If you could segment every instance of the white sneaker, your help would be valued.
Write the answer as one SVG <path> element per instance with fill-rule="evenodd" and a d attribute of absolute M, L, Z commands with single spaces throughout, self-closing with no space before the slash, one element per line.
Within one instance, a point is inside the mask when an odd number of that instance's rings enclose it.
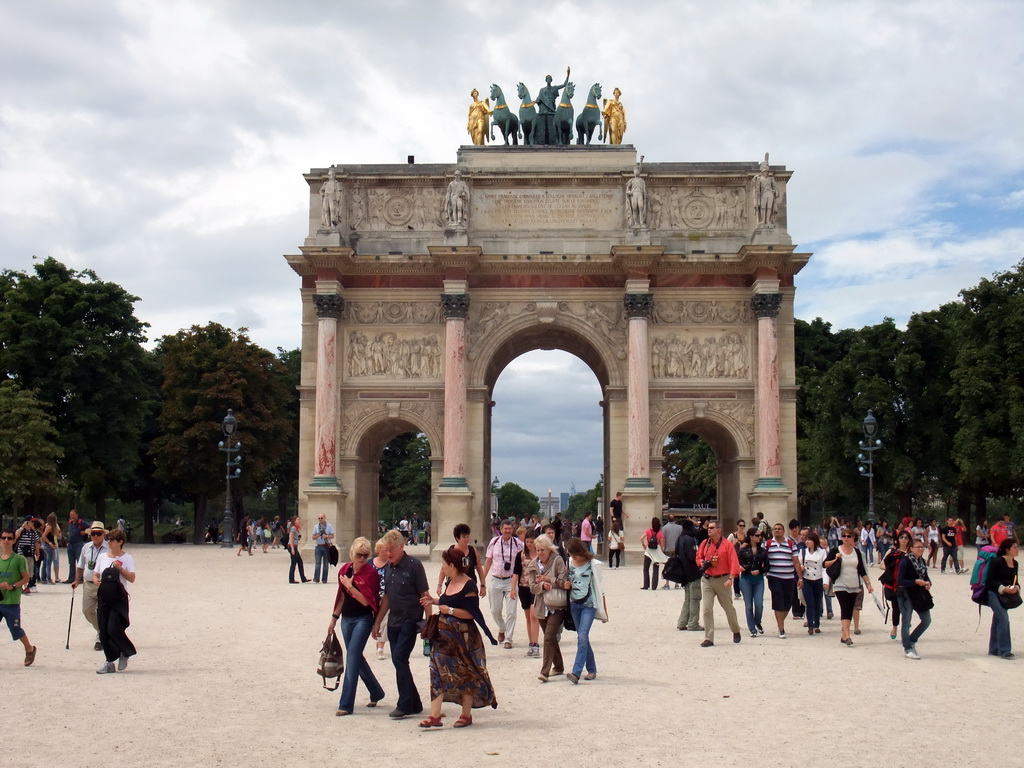
<path fill-rule="evenodd" d="M 377 659 L 380 660 L 384 660 L 385 658 L 385 654 L 383 649 L 378 649 L 377 652 Z"/>
<path fill-rule="evenodd" d="M 919 654 L 917 653 L 916 649 L 912 647 L 912 648 L 905 650 L 905 657 L 909 659 L 916 660 L 920 660 L 921 658 Z"/>
<path fill-rule="evenodd" d="M 121 655 L 117 663 L 117 671 L 125 671 L 128 665 L 128 657 Z"/>
<path fill-rule="evenodd" d="M 105 662 L 100 668 L 96 670 L 96 674 L 102 674 L 115 673 L 116 669 L 113 662 Z"/>

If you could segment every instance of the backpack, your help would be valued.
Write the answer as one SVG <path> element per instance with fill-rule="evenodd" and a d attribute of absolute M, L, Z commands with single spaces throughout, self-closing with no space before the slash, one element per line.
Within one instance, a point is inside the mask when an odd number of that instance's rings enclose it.
<path fill-rule="evenodd" d="M 971 597 L 972 601 L 981 605 L 987 605 L 987 585 L 988 571 L 991 560 L 998 556 L 998 547 L 991 545 L 985 545 L 978 550 L 978 558 L 974 565 L 970 579 Z"/>
<path fill-rule="evenodd" d="M 892 552 L 891 566 L 885 568 L 883 572 L 878 578 L 887 592 L 886 595 L 890 592 L 895 593 L 898 579 L 898 575 L 904 553 L 898 549 Z"/>
<path fill-rule="evenodd" d="M 340 685 L 340 680 L 344 670 L 343 651 L 336 634 L 332 631 L 327 636 L 323 643 L 317 668 L 317 674 L 323 678 L 323 688 L 332 691 L 337 690 Z M 335 678 L 334 687 L 329 689 L 326 682 L 330 678 Z"/>

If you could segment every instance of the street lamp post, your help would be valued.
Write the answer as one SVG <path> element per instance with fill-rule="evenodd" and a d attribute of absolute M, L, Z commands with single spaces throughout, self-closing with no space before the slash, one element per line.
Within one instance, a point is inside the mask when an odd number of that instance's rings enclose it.
<path fill-rule="evenodd" d="M 242 460 L 240 453 L 242 443 L 235 436 L 237 422 L 232 410 L 228 409 L 227 414 L 222 423 L 222 429 L 225 439 L 219 442 L 218 448 L 226 454 L 226 488 L 224 517 L 222 523 L 222 547 L 233 547 L 233 541 L 231 537 L 234 525 L 231 501 L 231 480 L 238 478 L 241 472 L 240 464 Z M 238 454 L 234 458 L 231 454 Z"/>
<path fill-rule="evenodd" d="M 870 409 L 862 423 L 864 440 L 859 441 L 859 447 L 861 451 L 857 456 L 860 474 L 869 479 L 869 498 L 867 519 L 869 524 L 873 526 L 877 523 L 874 500 L 873 480 L 874 452 L 883 447 L 882 441 L 877 438 L 877 420 Z"/>

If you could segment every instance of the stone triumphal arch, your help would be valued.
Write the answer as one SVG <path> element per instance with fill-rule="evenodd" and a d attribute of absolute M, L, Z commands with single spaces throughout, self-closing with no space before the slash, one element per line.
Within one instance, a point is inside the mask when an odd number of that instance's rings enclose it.
<path fill-rule="evenodd" d="M 453 524 L 464 520 L 481 533 L 489 516 L 491 395 L 499 374 L 514 357 L 534 349 L 560 349 L 573 353 L 591 367 L 603 391 L 606 493 L 622 488 L 632 521 L 641 521 L 661 510 L 661 452 L 665 439 L 676 430 L 691 431 L 711 443 L 719 464 L 719 512 L 725 524 L 762 510 L 768 519 L 792 518 L 796 507 L 795 391 L 793 341 L 793 278 L 809 257 L 796 252 L 787 231 L 786 185 L 792 173 L 767 162 L 638 164 L 633 146 L 612 146 L 461 147 L 454 164 L 363 165 L 315 169 L 306 174 L 310 192 L 309 232 L 298 254 L 286 258 L 302 279 L 302 337 L 300 511 L 307 524 L 323 512 L 336 525 L 339 546 L 376 530 L 379 455 L 389 439 L 408 430 L 425 433 L 432 455 L 432 522 L 438 544 L 447 545 Z"/>

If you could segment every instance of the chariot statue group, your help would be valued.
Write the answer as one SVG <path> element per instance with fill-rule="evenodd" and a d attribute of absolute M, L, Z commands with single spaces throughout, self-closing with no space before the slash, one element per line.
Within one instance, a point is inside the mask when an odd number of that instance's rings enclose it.
<path fill-rule="evenodd" d="M 533 100 L 526 85 L 521 82 L 517 84 L 517 96 L 520 101 L 517 113 L 510 107 L 500 86 L 492 83 L 489 97 L 481 101 L 475 88 L 471 93 L 472 101 L 469 110 L 467 130 L 475 145 L 483 145 L 488 141 L 494 142 L 494 127 L 499 129 L 506 145 L 512 144 L 539 145 L 567 146 L 573 143 L 575 128 L 575 144 L 590 145 L 596 128 L 599 141 L 621 145 L 626 126 L 624 109 L 619 99 L 621 92 L 617 87 L 613 92 L 613 99 L 604 99 L 601 107 L 602 92 L 600 83 L 594 83 L 589 89 L 586 102 L 577 117 L 572 101 L 575 95 L 575 85 L 569 78 L 571 69 L 567 68 L 565 81 L 561 85 L 553 84 L 550 74 L 545 79 L 545 83 Z"/>

